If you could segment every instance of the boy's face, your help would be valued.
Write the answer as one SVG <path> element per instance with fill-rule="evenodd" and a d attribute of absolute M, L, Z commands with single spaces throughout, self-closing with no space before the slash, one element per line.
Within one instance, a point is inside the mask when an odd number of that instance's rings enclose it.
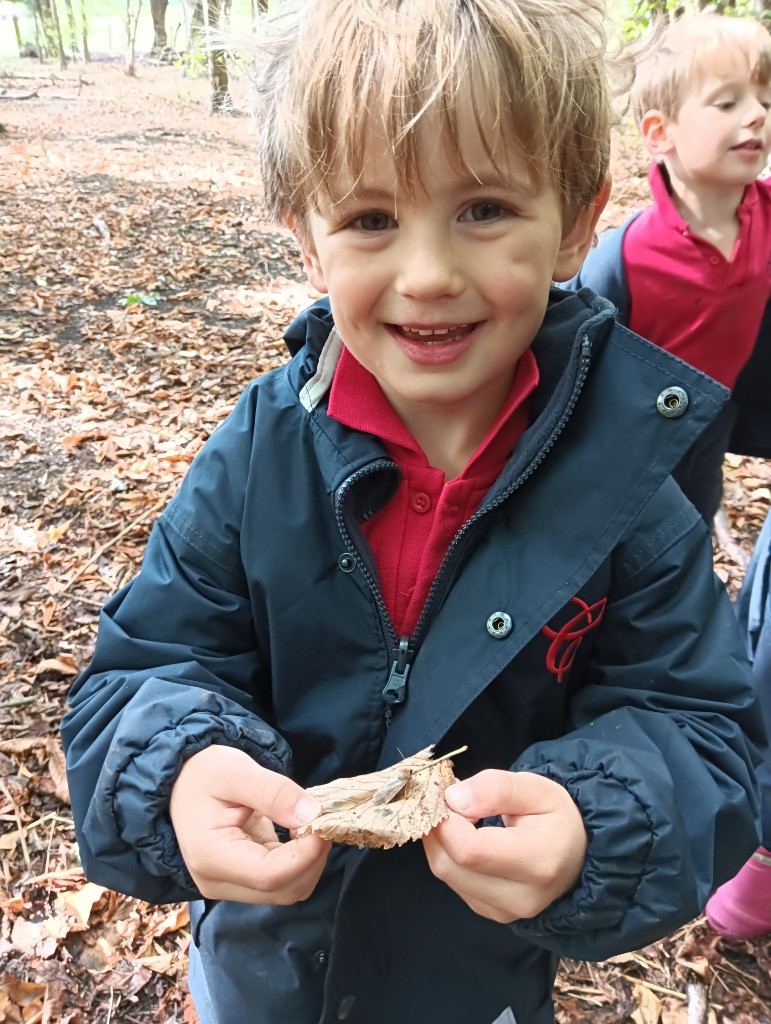
<path fill-rule="evenodd" d="M 758 177 L 767 162 L 771 137 L 771 123 L 767 114 L 771 103 L 771 87 L 751 81 L 748 64 L 740 54 L 729 51 L 714 65 L 697 78 L 682 104 L 676 118 L 664 119 L 661 154 L 676 177 L 692 187 L 744 188 Z"/>
<path fill-rule="evenodd" d="M 583 213 L 564 239 L 560 201 L 552 188 L 532 185 L 524 160 L 513 152 L 503 178 L 492 166 L 470 113 L 460 119 L 460 150 L 475 176 L 459 172 L 452 165 L 440 136 L 425 129 L 420 155 L 424 190 L 410 196 L 395 186 L 394 163 L 382 139 L 369 138 L 363 176 L 353 186 L 341 175 L 335 203 L 326 202 L 309 216 L 299 237 L 308 276 L 314 288 L 329 294 L 336 326 L 349 351 L 376 377 L 389 402 L 408 427 L 422 416 L 439 414 L 489 426 L 506 398 L 519 357 L 531 344 L 543 320 L 551 279 L 565 280 L 578 271 L 605 199 Z"/>

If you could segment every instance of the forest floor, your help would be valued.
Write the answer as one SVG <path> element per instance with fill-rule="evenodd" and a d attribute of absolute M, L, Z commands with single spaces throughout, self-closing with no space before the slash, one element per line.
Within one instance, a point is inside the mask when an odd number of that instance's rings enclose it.
<path fill-rule="evenodd" d="M 70 684 L 90 657 L 100 605 L 137 570 L 148 531 L 205 438 L 227 414 L 247 381 L 287 358 L 280 335 L 297 310 L 313 297 L 288 234 L 265 220 L 248 118 L 210 116 L 206 81 L 184 78 L 181 68 L 140 62 L 137 78 L 128 78 L 119 64 L 103 62 L 59 70 L 21 59 L 0 67 L 0 328 L 0 1022 L 56 1024 L 194 1024 L 196 1017 L 186 990 L 187 911 L 183 905 L 153 907 L 89 884 L 80 870 L 57 728 Z M 714 935 L 701 918 L 657 944 L 598 965 L 563 962 L 556 987 L 559 1024 L 682 1024 L 694 1020 L 693 992 L 707 992 L 710 1024 L 771 1024 L 770 941 L 729 943 Z M 726 492 L 715 556 L 716 569 L 734 594 L 771 499 L 771 464 L 732 456 L 725 464 Z M 631 130 L 615 137 L 614 196 L 601 226 L 615 225 L 645 197 L 646 166 Z"/>

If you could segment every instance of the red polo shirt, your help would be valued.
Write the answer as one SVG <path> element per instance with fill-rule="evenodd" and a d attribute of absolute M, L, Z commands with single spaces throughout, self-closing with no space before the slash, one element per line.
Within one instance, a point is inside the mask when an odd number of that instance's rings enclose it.
<path fill-rule="evenodd" d="M 404 475 L 396 494 L 383 509 L 362 525 L 378 568 L 382 594 L 398 636 L 411 634 L 443 558 L 455 533 L 476 509 L 502 469 L 518 439 L 529 424 L 528 399 L 538 382 L 538 368 L 530 349 L 520 358 L 509 395 L 491 428 L 459 477 L 446 482 L 443 471 L 430 467 L 424 453 L 385 398 L 375 377 L 344 347 L 333 378 L 328 405 L 329 415 L 351 428 L 377 436 Z"/>
<path fill-rule="evenodd" d="M 633 221 L 623 239 L 623 257 L 631 301 L 629 327 L 730 388 L 751 354 L 771 290 L 771 180 L 760 180 L 747 187 L 737 213 L 741 229 L 730 261 L 711 243 L 693 233 L 675 207 L 660 167 L 655 162 L 650 168 L 649 181 L 654 204 Z"/>

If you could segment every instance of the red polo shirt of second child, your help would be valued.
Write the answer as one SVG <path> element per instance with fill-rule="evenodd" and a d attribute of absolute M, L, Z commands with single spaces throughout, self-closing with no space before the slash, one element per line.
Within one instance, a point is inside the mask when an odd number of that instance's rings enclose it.
<path fill-rule="evenodd" d="M 510 392 L 494 423 L 459 477 L 446 482 L 444 472 L 430 466 L 421 448 L 388 403 L 375 377 L 343 346 L 330 392 L 328 414 L 346 426 L 378 437 L 404 477 L 396 493 L 387 505 L 362 526 L 378 568 L 382 595 L 398 636 L 412 634 L 436 574 L 455 534 L 476 509 L 498 476 L 521 434 L 529 426 L 528 399 L 538 382 L 538 369 L 532 352 L 528 349 L 519 360 Z"/>
<path fill-rule="evenodd" d="M 629 327 L 730 388 L 752 352 L 771 289 L 771 179 L 759 180 L 748 186 L 736 212 L 740 230 L 730 261 L 710 242 L 693 233 L 676 208 L 661 168 L 655 163 L 650 168 L 649 181 L 654 203 L 631 223 L 623 239 L 623 259 L 631 300 Z"/>

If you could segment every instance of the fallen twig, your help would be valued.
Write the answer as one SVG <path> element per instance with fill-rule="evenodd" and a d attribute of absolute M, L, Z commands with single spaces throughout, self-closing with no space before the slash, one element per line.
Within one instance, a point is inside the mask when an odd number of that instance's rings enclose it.
<path fill-rule="evenodd" d="M 708 1016 L 709 1004 L 706 986 L 700 982 L 689 982 L 686 989 L 687 995 L 687 1024 L 708 1024 Z"/>
<path fill-rule="evenodd" d="M 35 91 L 24 94 L 17 94 L 15 95 L 4 88 L 0 90 L 0 98 L 8 100 L 25 100 L 38 97 L 38 92 Z"/>
<path fill-rule="evenodd" d="M 4 780 L 0 777 L 0 788 L 10 803 L 12 807 L 18 830 L 19 841 L 21 846 L 26 867 L 28 872 L 32 872 L 31 862 L 27 845 L 20 813 L 17 805 L 11 793 Z"/>
<path fill-rule="evenodd" d="M 64 585 L 59 594 L 64 594 L 84 573 L 99 557 L 121 540 L 139 524 L 148 518 L 167 504 L 168 500 L 165 496 L 151 507 L 130 522 L 126 527 L 95 551 L 93 555 L 84 563 L 80 567 Z"/>

